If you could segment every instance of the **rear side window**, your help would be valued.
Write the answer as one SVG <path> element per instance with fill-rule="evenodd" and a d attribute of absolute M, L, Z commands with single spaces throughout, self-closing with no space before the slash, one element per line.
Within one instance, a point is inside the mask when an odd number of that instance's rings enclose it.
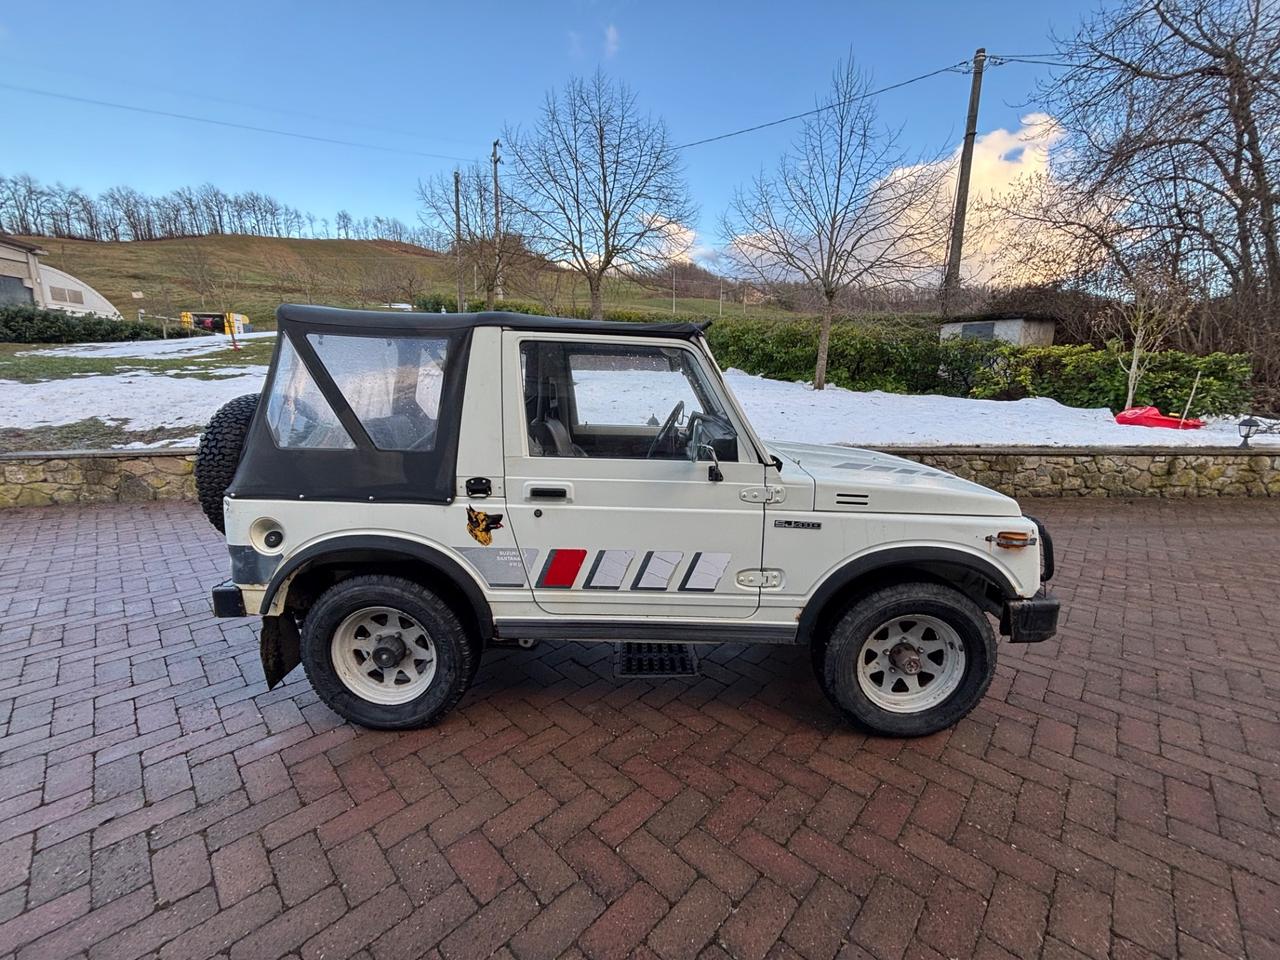
<path fill-rule="evenodd" d="M 354 447 L 354 443 L 326 401 L 289 340 L 283 337 L 271 391 L 267 403 L 267 422 L 277 445 L 283 448 L 300 449 L 348 449 Z"/>
<path fill-rule="evenodd" d="M 435 447 L 449 341 L 443 338 L 405 337 L 388 338 L 308 333 L 308 341 L 377 449 L 398 451 L 432 451 Z"/>

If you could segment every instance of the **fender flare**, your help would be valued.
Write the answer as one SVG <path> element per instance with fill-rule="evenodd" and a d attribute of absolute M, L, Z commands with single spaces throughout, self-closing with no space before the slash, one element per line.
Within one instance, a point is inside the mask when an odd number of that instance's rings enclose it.
<path fill-rule="evenodd" d="M 432 568 L 459 590 L 470 606 L 483 641 L 493 639 L 494 630 L 492 610 L 481 589 L 472 576 L 456 561 L 438 549 L 404 538 L 387 535 L 354 535 L 327 539 L 306 548 L 291 557 L 278 568 L 265 589 L 259 613 L 266 615 L 282 585 L 291 577 L 316 563 L 403 560 L 418 561 Z"/>
<path fill-rule="evenodd" d="M 809 598 L 800 616 L 797 633 L 797 642 L 808 643 L 824 610 L 845 589 L 859 579 L 870 574 L 895 567 L 907 567 L 927 563 L 941 563 L 965 568 L 980 575 L 997 586 L 1006 599 L 1018 596 L 1017 591 L 1007 574 L 989 560 L 967 552 L 949 548 L 928 546 L 907 546 L 884 549 L 860 556 L 838 568 L 824 580 Z"/>

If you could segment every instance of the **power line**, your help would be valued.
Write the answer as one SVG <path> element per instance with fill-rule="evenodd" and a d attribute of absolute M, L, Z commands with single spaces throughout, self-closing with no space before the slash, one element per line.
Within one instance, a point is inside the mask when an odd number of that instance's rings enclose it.
<path fill-rule="evenodd" d="M 937 69 L 845 100 L 823 105 L 807 111 L 722 134 L 701 139 L 678 145 L 675 149 L 680 150 L 722 140 L 779 125 L 816 114 L 832 108 L 875 96 L 927 79 L 945 72 L 966 72 L 960 68 L 968 68 L 968 60 Z"/>
<path fill-rule="evenodd" d="M 424 137 L 422 132 L 360 121 L 353 119 L 338 119 L 320 114 L 213 95 L 179 87 L 162 87 L 148 82 L 147 88 L 153 92 L 249 109 L 278 115 L 328 123 L 417 139 L 433 139 L 444 142 L 465 144 L 465 141 L 436 136 L 432 138 Z M 64 77 L 99 80 L 96 74 L 72 70 L 36 67 L 42 72 Z M 130 84 L 136 89 L 136 84 Z"/>
<path fill-rule="evenodd" d="M 1046 53 L 1034 53 L 994 54 L 990 56 L 1002 59 L 1020 59 L 1025 58 L 1040 59 L 1044 59 L 1061 56 L 1057 51 Z"/>
<path fill-rule="evenodd" d="M 990 66 L 999 66 L 1011 63 L 1020 63 L 1069 68 L 1082 67 L 1088 68 L 1089 65 L 1085 65 L 1037 59 L 999 55 L 992 55 Z"/>
<path fill-rule="evenodd" d="M 473 158 L 468 158 L 421 151 L 400 147 L 339 139 L 241 123 L 108 101 L 4 83 L 0 83 L 0 88 L 27 94 L 150 115 L 158 116 L 315 142 L 461 162 L 472 162 Z"/>

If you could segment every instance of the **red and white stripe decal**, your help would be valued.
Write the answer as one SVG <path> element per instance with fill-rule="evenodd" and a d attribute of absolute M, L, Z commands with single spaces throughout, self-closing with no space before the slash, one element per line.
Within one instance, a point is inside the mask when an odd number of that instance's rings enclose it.
<path fill-rule="evenodd" d="M 536 584 L 540 588 L 550 588 L 571 589 L 585 560 L 587 551 L 583 549 L 554 549 L 550 553 Z"/>
<path fill-rule="evenodd" d="M 668 591 L 684 556 L 681 551 L 660 551 L 646 551 L 628 588 L 633 591 Z M 715 592 L 731 562 L 731 553 L 695 552 L 676 589 L 681 592 Z M 535 584 L 538 589 L 573 589 L 589 551 L 577 548 L 559 548 L 550 551 Z M 616 590 L 624 587 L 625 578 L 637 553 L 631 550 L 612 549 L 595 552 L 595 558 L 585 579 L 583 589 L 602 590 Z"/>

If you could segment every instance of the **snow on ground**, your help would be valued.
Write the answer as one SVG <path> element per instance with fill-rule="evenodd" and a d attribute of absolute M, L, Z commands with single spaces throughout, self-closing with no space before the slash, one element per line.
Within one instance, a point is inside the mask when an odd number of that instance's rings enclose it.
<path fill-rule="evenodd" d="M 1237 446 L 1240 441 L 1236 419 L 1218 419 L 1195 431 L 1119 425 L 1107 409 L 1072 408 L 1047 398 L 1003 401 L 852 391 L 830 386 L 818 393 L 806 384 L 776 381 L 730 369 L 725 376 L 762 438 L 820 443 L 848 443 L 873 447 L 892 446 L 994 445 L 1013 446 Z M 1280 435 L 1255 436 L 1250 444 L 1280 447 Z"/>
<path fill-rule="evenodd" d="M 266 374 L 266 366 L 240 367 L 249 373 L 209 380 L 144 373 L 123 373 L 107 376 L 91 376 L 38 382 L 29 384 L 0 380 L 0 428 L 48 426 L 67 424 L 93 417 L 137 431 L 166 427 L 190 427 L 196 435 L 221 405 L 238 396 L 260 391 Z"/>
<path fill-rule="evenodd" d="M 725 376 L 762 438 L 817 443 L 842 443 L 875 447 L 960 445 L 1041 446 L 1236 446 L 1240 442 L 1235 420 L 1221 419 L 1200 430 L 1153 429 L 1116 424 L 1107 410 L 1070 408 L 1047 398 L 1001 401 L 851 391 L 831 386 L 819 394 L 805 384 L 771 380 L 730 369 Z M 226 369 L 232 376 L 211 380 L 139 372 L 56 380 L 27 384 L 0 380 L 0 428 L 60 425 L 94 417 L 137 431 L 166 427 L 191 427 L 192 440 L 218 407 L 236 396 L 260 391 L 267 368 L 254 365 Z M 1254 437 L 1253 445 L 1280 448 L 1280 434 Z M 160 341 L 111 347 L 142 347 L 186 341 Z M 165 445 L 182 446 L 184 441 L 165 441 Z M 652 411 L 659 420 L 669 411 Z"/>
<path fill-rule="evenodd" d="M 134 358 L 158 358 L 168 356 L 188 357 L 211 353 L 230 348 L 231 340 L 229 336 L 217 334 L 203 336 L 145 341 L 133 341 L 68 345 L 64 347 L 49 348 L 20 352 L 18 356 L 28 355 L 97 358 L 129 357 Z M 236 339 L 240 341 L 276 337 L 276 331 L 265 331 L 241 335 Z"/>

